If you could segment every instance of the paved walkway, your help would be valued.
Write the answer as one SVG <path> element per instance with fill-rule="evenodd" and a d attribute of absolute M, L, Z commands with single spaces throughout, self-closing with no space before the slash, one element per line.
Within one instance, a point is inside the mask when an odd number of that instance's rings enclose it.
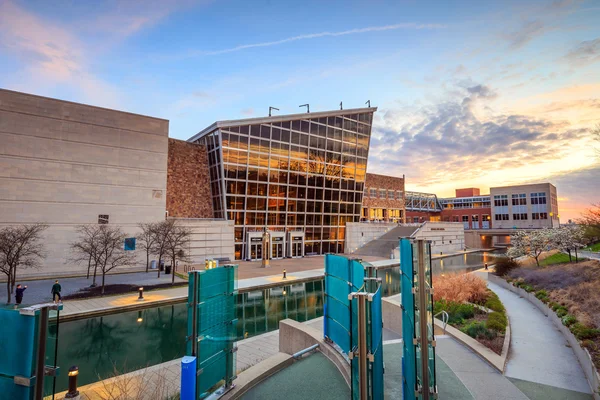
<path fill-rule="evenodd" d="M 490 282 L 488 282 L 489 288 L 498 294 L 506 309 L 510 320 L 511 328 L 511 345 L 505 375 L 509 377 L 584 393 L 591 393 L 589 385 L 576 357 L 564 338 L 549 319 L 534 305 L 514 293 Z"/>

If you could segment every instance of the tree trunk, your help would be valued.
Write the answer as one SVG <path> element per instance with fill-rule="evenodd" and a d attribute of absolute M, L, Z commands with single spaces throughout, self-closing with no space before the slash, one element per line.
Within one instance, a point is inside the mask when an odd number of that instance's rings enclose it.
<path fill-rule="evenodd" d="M 95 263 L 94 268 L 93 281 L 91 287 L 95 287 L 96 285 L 97 268 L 97 263 Z"/>
<path fill-rule="evenodd" d="M 172 285 L 174 285 L 175 269 L 176 265 L 175 262 L 175 258 L 177 257 L 173 257 L 172 260 L 172 271 L 171 269 L 172 275 Z"/>
<path fill-rule="evenodd" d="M 536 263 L 537 267 L 540 267 L 539 260 L 539 256 L 535 256 Z"/>
<path fill-rule="evenodd" d="M 576 263 L 578 263 L 578 258 L 577 249 L 575 249 L 575 253 Z"/>
<path fill-rule="evenodd" d="M 105 291 L 105 273 L 106 272 L 102 271 L 102 281 L 101 292 L 101 296 L 103 296 Z"/>
<path fill-rule="evenodd" d="M 159 256 L 158 263 L 158 269 L 157 267 L 158 273 L 157 278 L 161 278 L 160 277 L 161 266 L 162 256 Z"/>
<path fill-rule="evenodd" d="M 11 277 L 9 273 L 7 284 L 7 304 L 10 304 L 11 300 L 11 291 L 10 289 Z"/>
<path fill-rule="evenodd" d="M 568 250 L 569 258 L 570 262 L 572 262 L 571 250 L 569 248 Z"/>
<path fill-rule="evenodd" d="M 86 279 L 89 279 L 90 275 L 91 262 L 92 256 L 92 255 L 90 254 L 88 262 L 87 274 Z"/>
<path fill-rule="evenodd" d="M 147 253 L 147 259 L 146 270 L 146 274 L 149 270 L 149 248 L 146 253 Z"/>
<path fill-rule="evenodd" d="M 16 283 L 16 273 L 17 267 L 16 265 L 13 269 L 11 284 L 11 293 L 14 293 L 14 291 Z"/>

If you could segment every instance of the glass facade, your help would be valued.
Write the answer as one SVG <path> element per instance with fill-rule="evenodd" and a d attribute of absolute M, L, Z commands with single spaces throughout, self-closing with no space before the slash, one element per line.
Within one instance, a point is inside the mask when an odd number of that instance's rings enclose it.
<path fill-rule="evenodd" d="M 216 124 L 213 130 L 200 137 L 197 142 L 207 146 L 211 183 L 214 217 L 232 219 L 235 224 L 235 259 L 247 258 L 247 233 L 262 231 L 266 226 L 272 231 L 304 231 L 304 254 L 340 253 L 344 252 L 345 222 L 358 222 L 360 218 L 373 113 L 375 109 L 362 109 L 300 115 L 286 117 L 276 117 Z"/>

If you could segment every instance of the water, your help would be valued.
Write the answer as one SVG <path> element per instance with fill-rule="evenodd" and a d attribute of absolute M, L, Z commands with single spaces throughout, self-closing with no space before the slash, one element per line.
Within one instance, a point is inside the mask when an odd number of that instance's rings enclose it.
<path fill-rule="evenodd" d="M 63 369 L 57 379 L 56 393 L 68 388 L 67 371 L 70 366 L 75 365 L 79 367 L 78 386 L 84 385 L 119 374 L 176 359 L 185 356 L 187 327 L 187 303 L 173 305 L 71 321 L 61 323 L 59 329 L 58 364 Z M 238 294 L 237 315 L 238 319 L 237 336 L 239 340 L 278 329 L 279 320 L 290 318 L 301 322 L 323 316 L 323 279 L 281 287 L 248 292 Z M 48 363 L 54 362 L 53 350 L 48 353 Z M 54 334 L 57 326 L 51 325 L 49 334 Z"/>
<path fill-rule="evenodd" d="M 78 381 L 80 386 L 111 377 L 117 373 L 127 372 L 179 358 L 185 354 L 187 326 L 187 303 L 173 305 L 66 322 L 60 324 L 58 363 L 63 369 L 57 380 L 57 392 L 67 389 L 67 370 L 72 365 L 77 365 L 80 371 Z M 239 340 L 278 329 L 279 320 L 289 318 L 302 322 L 323 316 L 323 279 L 262 290 L 257 290 L 238 294 L 237 315 L 237 336 Z M 472 253 L 466 255 L 454 256 L 432 261 L 434 275 L 451 272 L 465 272 L 482 267 L 484 262 L 491 262 L 493 256 L 488 253 Z M 389 296 L 400 293 L 400 276 L 399 267 L 378 270 L 378 276 L 382 278 L 382 296 Z"/>

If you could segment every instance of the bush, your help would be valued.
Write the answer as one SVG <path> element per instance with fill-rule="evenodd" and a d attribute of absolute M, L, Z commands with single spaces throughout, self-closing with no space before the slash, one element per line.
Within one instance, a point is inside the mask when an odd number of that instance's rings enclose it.
<path fill-rule="evenodd" d="M 492 339 L 496 337 L 496 333 L 486 328 L 486 324 L 483 322 L 472 322 L 461 329 L 461 331 L 473 338 L 477 338 L 479 337 L 483 338 Z"/>
<path fill-rule="evenodd" d="M 519 265 L 515 260 L 505 257 L 503 257 L 496 260 L 494 268 L 495 268 L 495 274 L 498 276 L 504 276 L 509 272 L 514 269 L 519 267 Z"/>
<path fill-rule="evenodd" d="M 475 307 L 470 304 L 463 304 L 455 302 L 449 301 L 441 300 L 435 302 L 434 311 L 434 315 L 442 311 L 446 311 L 449 315 L 448 323 L 453 324 L 462 324 L 466 320 L 474 317 L 475 313 Z"/>
<path fill-rule="evenodd" d="M 533 292 L 534 290 L 534 289 L 531 285 L 525 284 L 524 284 L 520 287 L 524 290 L 529 293 Z"/>
<path fill-rule="evenodd" d="M 505 333 L 508 322 L 506 315 L 500 312 L 493 312 L 489 314 L 485 325 L 489 329 L 494 330 L 501 333 Z"/>
<path fill-rule="evenodd" d="M 559 306 L 556 311 L 556 314 L 561 318 L 567 315 L 568 313 L 568 309 L 563 306 Z"/>
<path fill-rule="evenodd" d="M 448 274 L 442 275 L 434 276 L 433 280 L 434 294 L 434 300 L 437 301 L 442 299 L 453 302 L 460 303 L 468 302 L 481 304 L 485 302 L 489 295 L 486 282 L 481 278 L 473 274 Z"/>
<path fill-rule="evenodd" d="M 577 322 L 577 321 L 576 317 L 570 314 L 568 314 L 561 318 L 563 325 L 564 325 L 568 327 Z"/>
<path fill-rule="evenodd" d="M 490 296 L 486 302 L 485 302 L 484 306 L 494 311 L 502 313 L 506 310 L 505 309 L 502 303 L 497 295 L 493 292 L 491 292 Z"/>
<path fill-rule="evenodd" d="M 600 335 L 600 330 L 586 326 L 579 322 L 575 322 L 577 323 L 572 324 L 569 328 L 574 335 L 580 340 L 590 339 L 594 339 Z"/>
<path fill-rule="evenodd" d="M 556 312 L 556 311 L 560 306 L 561 305 L 555 302 L 550 302 L 548 305 L 552 310 Z"/>
<path fill-rule="evenodd" d="M 546 298 L 548 297 L 547 291 L 542 289 L 543 290 L 539 290 L 535 293 L 535 297 L 539 299 Z"/>

